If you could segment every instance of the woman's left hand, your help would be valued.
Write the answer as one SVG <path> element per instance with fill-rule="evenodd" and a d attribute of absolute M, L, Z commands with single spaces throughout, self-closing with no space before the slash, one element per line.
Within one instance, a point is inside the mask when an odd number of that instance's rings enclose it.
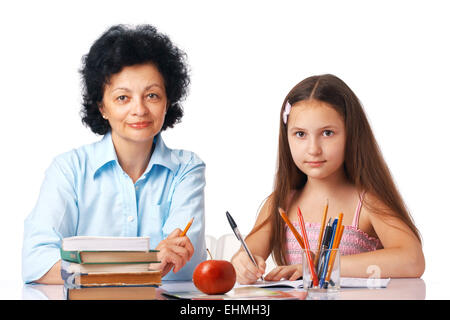
<path fill-rule="evenodd" d="M 165 239 L 161 241 L 155 249 L 159 250 L 158 255 L 158 260 L 162 262 L 155 264 L 151 264 L 151 268 L 154 269 L 161 270 L 162 276 L 164 276 L 173 268 L 174 273 L 178 272 L 191 258 L 194 252 L 194 248 L 189 238 L 186 236 L 180 237 L 179 235 L 183 232 L 177 228 Z"/>
<path fill-rule="evenodd" d="M 286 279 L 290 281 L 294 281 L 301 277 L 302 275 L 302 265 L 300 264 L 294 264 L 296 265 L 280 266 L 279 266 L 275 268 L 266 275 L 264 277 L 265 280 L 270 281 L 278 281 L 282 279 Z"/>

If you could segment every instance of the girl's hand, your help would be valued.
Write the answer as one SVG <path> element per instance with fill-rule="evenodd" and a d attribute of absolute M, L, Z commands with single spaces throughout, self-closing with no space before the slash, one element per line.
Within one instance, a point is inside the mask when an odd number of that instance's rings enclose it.
<path fill-rule="evenodd" d="M 254 283 L 264 274 L 266 266 L 265 260 L 261 256 L 254 255 L 255 260 L 258 266 L 259 267 L 255 266 L 248 255 L 245 251 L 240 251 L 235 254 L 231 261 L 235 269 L 238 283 L 243 284 L 250 284 Z"/>
<path fill-rule="evenodd" d="M 191 258 L 194 252 L 194 248 L 189 238 L 186 236 L 180 237 L 179 235 L 183 232 L 177 228 L 165 239 L 161 241 L 155 249 L 159 251 L 157 255 L 159 261 L 162 262 L 155 264 L 151 264 L 151 269 L 161 270 L 162 276 L 164 276 L 173 268 L 174 273 L 178 272 Z"/>
<path fill-rule="evenodd" d="M 280 266 L 275 268 L 265 276 L 265 280 L 272 281 L 279 281 L 284 278 L 290 281 L 294 281 L 298 279 L 298 278 L 302 276 L 302 265 L 300 264 L 294 264 L 296 265 Z"/>

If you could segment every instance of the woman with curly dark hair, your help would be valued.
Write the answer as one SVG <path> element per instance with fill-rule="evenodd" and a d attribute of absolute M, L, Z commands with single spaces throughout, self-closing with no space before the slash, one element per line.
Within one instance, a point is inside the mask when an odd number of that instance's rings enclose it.
<path fill-rule="evenodd" d="M 81 71 L 83 82 L 83 98 L 82 121 L 95 133 L 104 136 L 101 140 L 57 156 L 47 170 L 36 206 L 26 219 L 23 245 L 22 274 L 25 282 L 52 283 L 62 283 L 60 249 L 61 240 L 66 237 L 87 235 L 92 236 L 150 236 L 150 248 L 159 250 L 158 259 L 162 262 L 151 266 L 161 271 L 165 279 L 191 279 L 195 266 L 205 258 L 204 221 L 204 207 L 205 165 L 201 159 L 190 151 L 169 149 L 164 143 L 160 133 L 180 121 L 183 111 L 180 101 L 186 96 L 189 83 L 189 76 L 184 53 L 173 44 L 168 37 L 149 25 L 130 26 L 118 25 L 110 28 L 94 43 L 83 60 Z M 180 236 L 181 230 L 191 218 L 196 218 L 187 236 Z"/>

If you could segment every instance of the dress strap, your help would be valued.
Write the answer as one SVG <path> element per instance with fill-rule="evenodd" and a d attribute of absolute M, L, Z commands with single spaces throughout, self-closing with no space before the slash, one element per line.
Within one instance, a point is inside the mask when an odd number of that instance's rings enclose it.
<path fill-rule="evenodd" d="M 359 219 L 362 206 L 362 202 L 365 194 L 365 192 L 364 190 L 362 194 L 360 194 L 359 199 L 358 205 L 355 212 L 352 224 L 355 228 L 358 228 L 359 224 Z"/>

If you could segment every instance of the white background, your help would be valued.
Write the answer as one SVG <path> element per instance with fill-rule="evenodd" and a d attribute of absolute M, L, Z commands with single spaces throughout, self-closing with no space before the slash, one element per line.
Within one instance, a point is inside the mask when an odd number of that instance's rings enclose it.
<path fill-rule="evenodd" d="M 1 106 L 0 135 L 1 139 L 0 242 L 0 281 L 20 283 L 23 220 L 34 206 L 45 171 L 53 157 L 63 152 L 100 139 L 81 124 L 79 113 L 81 105 L 79 69 L 82 55 L 86 54 L 93 42 L 111 25 L 149 23 L 170 36 L 174 43 L 186 52 L 191 70 L 191 90 L 184 104 L 185 115 L 181 124 L 163 134 L 168 147 L 193 150 L 207 163 L 206 211 L 206 232 L 217 237 L 230 231 L 225 215 L 227 209 L 234 217 L 244 235 L 252 228 L 259 206 L 271 191 L 275 170 L 278 130 L 278 114 L 285 95 L 299 81 L 314 74 L 333 73 L 345 81 L 355 92 L 362 102 L 386 161 L 423 237 L 427 267 L 423 277 L 427 286 L 427 298 L 449 298 L 441 288 L 442 275 L 447 274 L 448 252 L 444 250 L 450 222 L 448 205 L 449 157 L 448 129 L 449 121 L 449 11 L 444 1 L 309 1 L 126 1 L 16 1 L 0 5 L 0 78 Z"/>

